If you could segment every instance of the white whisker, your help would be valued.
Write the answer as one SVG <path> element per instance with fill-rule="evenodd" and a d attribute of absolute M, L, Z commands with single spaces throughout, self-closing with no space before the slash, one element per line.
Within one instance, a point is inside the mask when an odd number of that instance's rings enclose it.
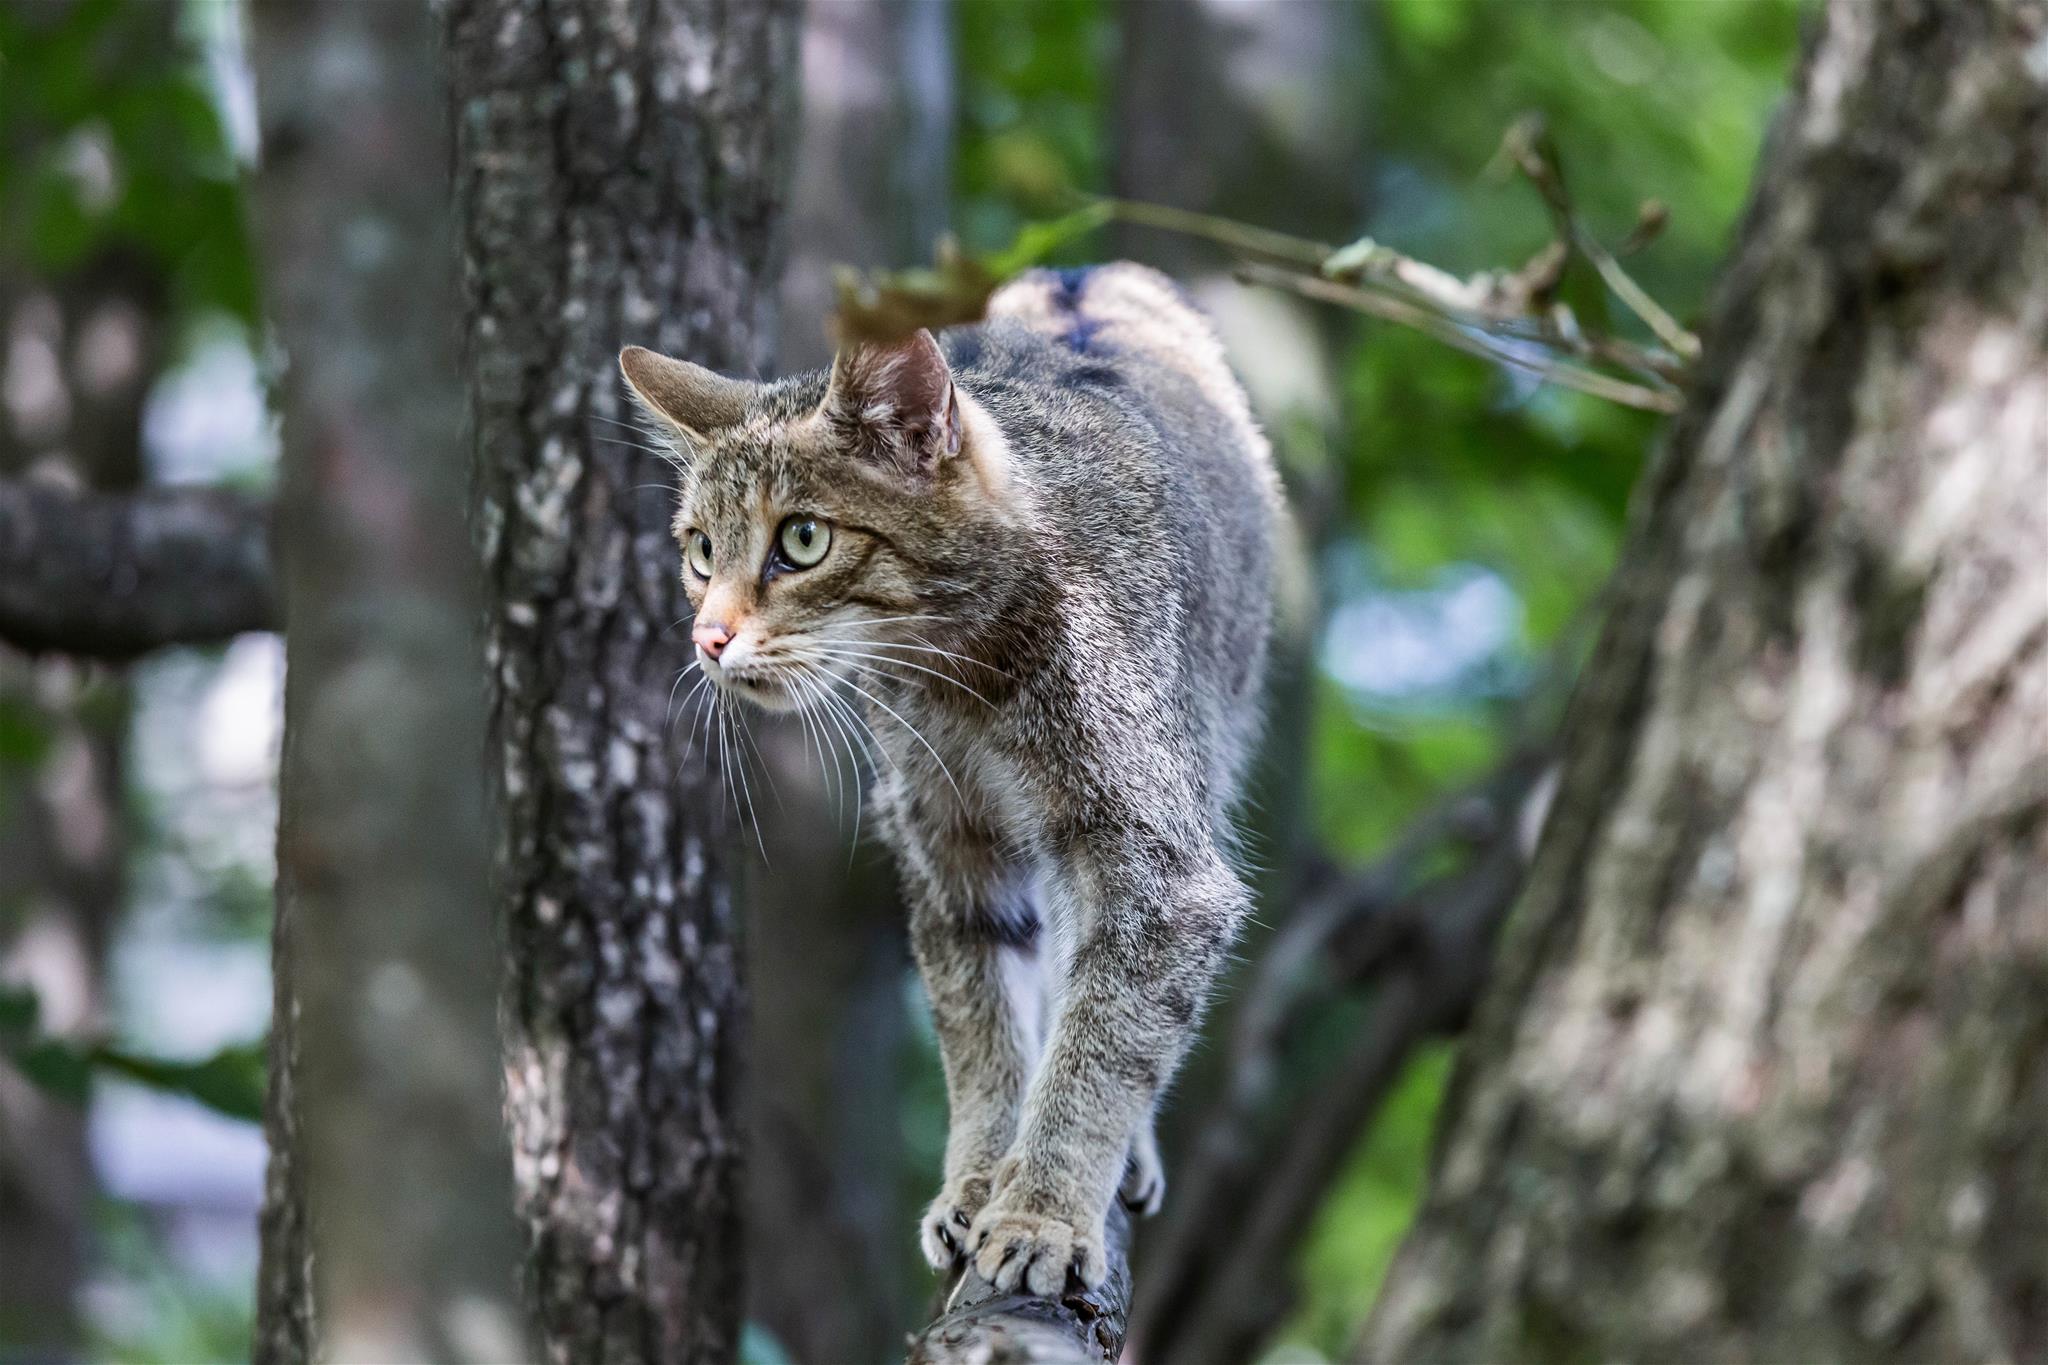
<path fill-rule="evenodd" d="M 842 649 L 821 649 L 812 651 L 825 657 L 847 660 L 863 659 L 910 669 L 951 684 L 994 710 L 996 705 L 977 691 L 960 680 L 938 670 L 909 661 L 890 658 L 886 656 Z M 877 674 L 884 677 L 891 676 L 886 674 Z M 806 644 L 816 644 L 813 640 Z"/>
<path fill-rule="evenodd" d="M 893 718 L 909 732 L 926 750 L 938 765 L 962 806 L 966 806 L 965 798 L 949 769 L 934 747 L 913 725 L 892 708 L 850 678 L 845 678 L 846 684 Z"/>
<path fill-rule="evenodd" d="M 790 676 L 793 685 L 801 689 L 806 699 L 803 709 L 808 713 L 816 707 L 815 722 L 819 743 L 821 767 L 824 763 L 826 750 L 830 750 L 830 770 L 835 791 L 835 809 L 840 818 L 844 819 L 848 780 L 841 766 L 839 748 L 831 732 L 827 730 L 828 709 L 817 685 L 802 673 L 793 671 Z M 855 836 L 857 840 L 860 795 L 858 789 L 859 776 L 858 764 L 855 760 L 853 771 L 855 812 Z"/>
<path fill-rule="evenodd" d="M 738 715 L 738 724 L 740 732 L 747 746 L 753 753 L 778 808 L 782 808 L 782 799 L 774 781 L 772 767 L 767 761 L 752 733 L 748 718 L 749 713 L 747 707 L 740 707 Z"/>
<path fill-rule="evenodd" d="M 895 649 L 933 655 L 953 660 L 972 667 L 984 669 L 1011 681 L 1016 681 L 1012 675 L 993 665 L 964 654 L 925 643 L 914 644 L 880 639 L 847 639 L 835 637 L 805 636 L 800 638 L 804 644 L 856 645 L 872 648 Z"/>
<path fill-rule="evenodd" d="M 792 672 L 787 681 L 796 714 L 803 728 L 807 752 L 814 752 L 818 763 L 821 783 L 834 802 L 836 812 L 843 814 L 843 799 L 836 789 L 836 769 L 828 770 L 822 743 L 815 730 L 811 708 L 813 703 L 801 688 L 801 681 Z"/>
<path fill-rule="evenodd" d="M 766 850 L 762 828 L 745 772 L 746 754 L 740 743 L 734 742 L 734 769 L 741 791 L 745 798 L 746 814 L 745 819 L 753 824 L 757 845 L 765 865 L 772 865 Z M 739 733 L 747 742 L 752 742 L 742 717 L 735 723 Z"/>
<path fill-rule="evenodd" d="M 846 719 L 861 720 L 843 700 L 834 693 L 830 684 L 836 681 L 831 674 L 812 665 L 804 665 L 814 670 L 823 681 L 808 680 L 824 707 L 824 714 L 831 719 L 834 728 L 843 741 L 851 773 L 854 796 L 853 848 L 857 850 L 862 810 L 862 796 L 859 751 L 866 748 L 856 731 L 849 727 Z M 873 751 L 868 750 L 870 768 L 874 768 Z M 851 867 L 853 853 L 850 848 L 849 863 Z"/>
<path fill-rule="evenodd" d="M 691 670 L 689 666 L 678 671 L 676 682 L 669 693 L 668 708 L 665 714 L 665 727 L 672 730 L 678 718 L 676 706 L 676 695 L 683 681 Z M 696 684 L 684 699 L 683 706 L 687 708 L 691 699 L 695 697 L 709 682 L 709 677 L 699 668 L 699 676 Z"/>

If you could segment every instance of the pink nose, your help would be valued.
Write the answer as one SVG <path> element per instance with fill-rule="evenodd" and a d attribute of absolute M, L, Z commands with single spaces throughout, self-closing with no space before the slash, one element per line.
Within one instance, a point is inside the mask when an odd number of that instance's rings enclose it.
<path fill-rule="evenodd" d="M 692 641 L 715 661 L 732 638 L 731 632 L 722 624 L 700 622 L 692 630 Z"/>

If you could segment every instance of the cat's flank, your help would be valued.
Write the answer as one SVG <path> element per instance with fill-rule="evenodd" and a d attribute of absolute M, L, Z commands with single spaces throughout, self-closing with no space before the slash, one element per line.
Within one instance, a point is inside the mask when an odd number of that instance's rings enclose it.
<path fill-rule="evenodd" d="M 700 668 L 729 693 L 848 737 L 867 731 L 878 751 L 875 806 L 909 892 L 912 947 L 934 1009 L 951 1110 L 943 1186 L 922 1222 L 923 1249 L 939 1269 L 967 1258 L 1000 1288 L 1059 1294 L 1070 1270 L 1092 1288 L 1106 1277 L 1104 1222 L 1113 1197 L 1150 1212 L 1165 1190 L 1150 1126 L 1156 1101 L 1183 1054 L 1248 897 L 1229 860 L 1230 822 L 1255 734 L 1269 627 L 1280 498 L 1269 452 L 1213 332 L 1165 278 L 1140 266 L 1026 275 L 995 295 L 987 322 L 890 346 L 852 345 L 824 372 L 759 386 L 635 348 L 621 356 L 632 389 L 675 438 L 682 473 L 677 521 Z"/>

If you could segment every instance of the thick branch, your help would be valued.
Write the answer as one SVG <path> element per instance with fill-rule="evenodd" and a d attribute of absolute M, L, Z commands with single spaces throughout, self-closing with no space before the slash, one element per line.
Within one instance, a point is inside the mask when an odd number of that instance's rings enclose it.
<path fill-rule="evenodd" d="M 1118 1361 L 1123 1348 L 1131 1285 L 1128 1263 L 1129 1225 L 1123 1208 L 1113 1205 L 1107 1228 L 1111 1275 L 1101 1289 L 1084 1294 L 1070 1294 L 1056 1301 L 1019 1294 L 1002 1294 L 970 1269 L 955 1281 L 938 1317 L 912 1341 L 907 1365 L 1087 1365 Z"/>
<path fill-rule="evenodd" d="M 113 659 L 127 658 L 164 645 L 219 642 L 243 631 L 276 629 L 279 615 L 265 500 L 219 489 L 162 488 L 121 495 L 86 493 L 21 481 L 0 481 L 0 640 L 30 651 L 50 650 Z"/>

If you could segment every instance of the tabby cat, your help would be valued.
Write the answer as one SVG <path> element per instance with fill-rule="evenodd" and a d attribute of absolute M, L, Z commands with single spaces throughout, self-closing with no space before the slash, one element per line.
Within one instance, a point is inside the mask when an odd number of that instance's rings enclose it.
<path fill-rule="evenodd" d="M 1001 1288 L 1057 1295 L 1072 1274 L 1091 1288 L 1106 1278 L 1105 1219 L 1113 1198 L 1150 1213 L 1165 1191 L 1151 1120 L 1248 903 L 1232 861 L 1232 818 L 1257 728 L 1282 503 L 1269 451 L 1211 328 L 1162 275 L 1122 262 L 1080 271 L 1034 272 L 998 291 L 982 324 L 842 349 L 830 370 L 764 385 L 632 347 L 620 359 L 629 385 L 676 445 L 681 481 L 677 520 L 699 667 L 724 691 L 771 710 L 801 709 L 816 724 L 868 729 L 880 750 L 875 804 L 909 892 L 912 946 L 936 1019 L 951 1112 L 943 1187 L 922 1221 L 922 1248 L 938 1269 L 967 1260 Z"/>

